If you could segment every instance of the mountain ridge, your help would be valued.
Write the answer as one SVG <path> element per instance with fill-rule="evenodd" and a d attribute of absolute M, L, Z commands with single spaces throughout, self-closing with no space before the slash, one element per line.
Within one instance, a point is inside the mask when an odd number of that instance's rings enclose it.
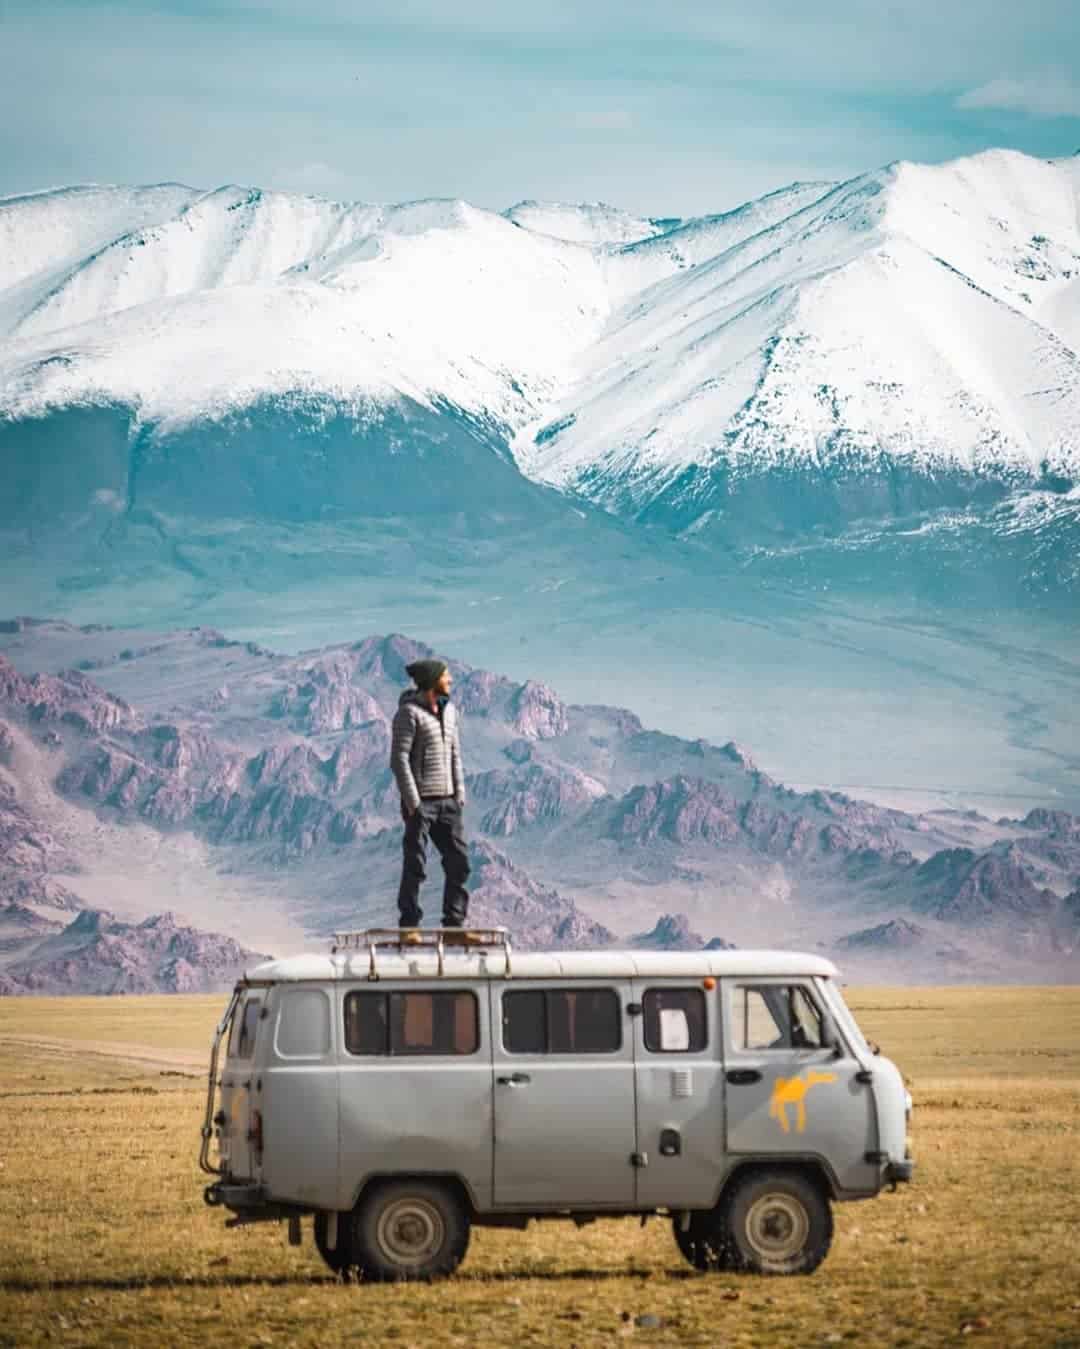
<path fill-rule="evenodd" d="M 538 679 L 514 680 L 451 658 L 464 732 L 477 921 L 509 924 L 519 945 L 702 944 L 696 933 L 718 933 L 740 945 L 790 945 L 842 953 L 846 970 L 865 959 L 896 977 L 1076 977 L 1075 875 L 1080 874 L 1080 816 L 1042 809 L 996 820 L 972 811 L 911 814 L 832 791 L 795 791 L 760 771 L 745 749 L 651 732 L 626 709 L 570 703 Z M 19 979 L 19 951 L 52 940 L 74 909 L 99 910 L 106 890 L 127 901 L 118 922 L 135 923 L 167 906 L 193 926 L 221 931 L 247 948 L 294 949 L 341 927 L 388 922 L 401 857 L 396 791 L 389 773 L 387 728 L 403 679 L 403 663 L 431 649 L 403 635 L 379 635 L 291 656 L 208 629 L 140 635 L 105 627 L 22 620 L 0 624 L 0 716 L 6 729 L 0 788 L 5 864 L 1 871 L 0 973 Z M 163 905 L 165 872 L 141 861 L 162 848 L 172 900 Z M 294 924 L 284 941 L 261 935 L 273 917 Z"/>
<path fill-rule="evenodd" d="M 98 202 L 102 222 L 79 239 L 59 193 L 32 198 L 39 215 L 55 208 L 27 244 L 16 198 L 0 204 L 0 236 L 9 242 L 8 269 L 0 277 L 0 407 L 9 424 L 65 407 L 114 405 L 157 436 L 257 406 L 261 398 L 306 398 L 316 426 L 329 405 L 362 422 L 403 401 L 487 423 L 530 476 L 623 510 L 648 507 L 687 467 L 815 465 L 822 453 L 872 465 L 880 457 L 992 474 L 1009 468 L 1037 480 L 1042 464 L 1074 476 L 1080 453 L 1080 367 L 1070 337 L 1073 305 L 1046 301 L 1080 292 L 1080 234 L 1074 208 L 1080 175 L 1069 161 L 1043 163 L 1012 152 L 987 152 L 939 167 L 898 163 L 840 184 L 793 184 L 720 216 L 680 222 L 639 240 L 592 243 L 557 238 L 502 215 L 450 200 L 371 206 L 232 187 L 115 190 L 119 200 Z M 1016 400 L 1038 392 L 1019 360 L 1058 363 L 1058 394 L 1029 433 L 1019 430 Z M 916 390 L 933 411 L 912 422 L 902 391 Z M 962 326 L 945 346 L 933 342 L 934 316 Z M 806 363 L 816 343 L 826 378 L 815 378 Z M 790 393 L 796 386 L 833 391 L 808 401 Z M 887 331 L 874 327 L 874 308 L 888 310 Z M 590 208 L 557 208 L 587 221 Z M 49 240 L 67 259 L 42 253 Z M 125 209 L 133 226 L 115 233 Z"/>

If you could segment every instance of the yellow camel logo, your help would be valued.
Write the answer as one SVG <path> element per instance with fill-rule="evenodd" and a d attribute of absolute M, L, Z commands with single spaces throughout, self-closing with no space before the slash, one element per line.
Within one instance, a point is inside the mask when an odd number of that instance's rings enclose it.
<path fill-rule="evenodd" d="M 805 1130 L 806 1122 L 805 1095 L 812 1086 L 836 1081 L 836 1074 L 809 1071 L 804 1074 L 789 1078 L 778 1077 L 775 1081 L 770 1101 L 769 1114 L 779 1122 L 783 1131 L 789 1134 L 791 1127 L 786 1108 L 791 1104 L 796 1105 L 796 1131 L 800 1133 Z"/>

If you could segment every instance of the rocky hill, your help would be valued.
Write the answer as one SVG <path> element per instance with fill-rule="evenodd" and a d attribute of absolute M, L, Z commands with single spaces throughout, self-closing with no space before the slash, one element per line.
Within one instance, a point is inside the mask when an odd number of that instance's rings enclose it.
<path fill-rule="evenodd" d="M 173 913 L 156 914 L 138 923 L 124 922 L 108 912 L 85 908 L 70 924 L 57 931 L 58 924 L 43 925 L 14 949 L 9 945 L 2 973 L 5 993 L 64 994 L 71 993 L 122 994 L 215 992 L 229 988 L 245 970 L 267 957 L 219 934 L 203 932 L 181 923 Z M 0 921 L 10 917 L 10 909 L 0 911 Z"/>
<path fill-rule="evenodd" d="M 337 928 L 390 922 L 401 851 L 397 798 L 388 770 L 389 726 L 408 662 L 428 648 L 399 634 L 289 655 L 207 629 L 146 633 L 20 619 L 0 632 L 0 827 L 5 842 L 0 874 L 0 973 L 10 980 L 99 987 L 128 978 L 161 987 L 226 978 L 235 950 L 212 960 L 213 939 L 162 937 L 145 915 L 160 912 L 163 892 L 192 927 L 224 930 L 237 949 L 294 949 Z M 720 932 L 725 943 L 835 949 L 847 969 L 884 960 L 894 977 L 1071 977 L 1075 972 L 1075 882 L 1080 873 L 1080 822 L 1068 813 L 1038 810 L 1018 819 L 946 811 L 913 814 L 830 791 L 796 791 L 774 780 L 741 748 L 649 732 L 627 709 L 570 703 L 537 679 L 516 681 L 452 659 L 466 750 L 474 917 L 508 925 L 520 946 L 591 946 L 632 939 L 648 945 L 701 946 L 704 934 Z M 73 912 L 105 909 L 117 916 L 94 921 L 94 954 L 68 957 Z M 37 943 L 37 975 L 20 965 L 21 934 Z M 430 919 L 439 912 L 436 859 L 424 902 Z M 113 974 L 93 974 L 102 959 Z"/>

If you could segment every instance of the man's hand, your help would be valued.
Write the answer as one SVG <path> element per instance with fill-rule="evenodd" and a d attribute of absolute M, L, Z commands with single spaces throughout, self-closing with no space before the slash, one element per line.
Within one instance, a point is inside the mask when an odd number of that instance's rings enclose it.
<path fill-rule="evenodd" d="M 407 823 L 414 812 L 409 809 L 403 798 L 400 801 L 400 811 L 403 822 Z"/>

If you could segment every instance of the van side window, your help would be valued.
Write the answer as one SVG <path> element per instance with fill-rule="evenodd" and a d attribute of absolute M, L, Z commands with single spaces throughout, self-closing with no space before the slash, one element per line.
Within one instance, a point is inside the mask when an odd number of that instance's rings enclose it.
<path fill-rule="evenodd" d="M 243 1059 L 249 1059 L 253 1056 L 262 1002 L 261 996 L 248 996 L 241 1011 L 234 1019 L 228 1052 L 228 1056 Z"/>
<path fill-rule="evenodd" d="M 821 1016 L 806 990 L 801 985 L 742 985 L 735 988 L 733 1039 L 735 1049 L 752 1050 L 783 1049 L 817 1049 L 822 1047 L 822 1031 Z"/>
<path fill-rule="evenodd" d="M 475 995 L 471 991 L 357 992 L 347 994 L 344 1009 L 346 1050 L 352 1055 L 465 1055 L 475 1053 L 479 1047 L 478 1005 Z"/>
<path fill-rule="evenodd" d="M 643 1015 L 645 1047 L 650 1053 L 699 1052 L 707 1047 L 707 1028 L 705 996 L 700 988 L 660 988 L 646 990 L 643 999 Z"/>
<path fill-rule="evenodd" d="M 563 989 L 504 992 L 502 996 L 502 1036 L 504 1049 L 511 1053 L 533 1054 L 538 1053 L 616 1053 L 622 1045 L 619 997 L 614 990 L 606 988 Z"/>

